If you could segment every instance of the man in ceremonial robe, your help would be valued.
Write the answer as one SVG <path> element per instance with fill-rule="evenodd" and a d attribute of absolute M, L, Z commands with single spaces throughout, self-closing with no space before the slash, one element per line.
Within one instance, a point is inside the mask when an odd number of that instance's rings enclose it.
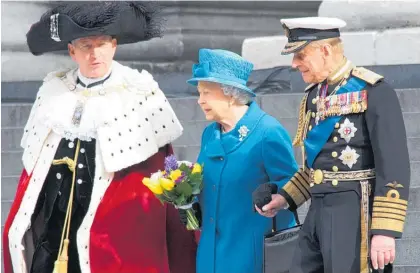
<path fill-rule="evenodd" d="M 182 128 L 173 110 L 151 74 L 144 70 L 140 72 L 113 61 L 117 45 L 145 41 L 161 35 L 161 21 L 157 15 L 158 7 L 149 3 L 116 1 L 112 2 L 85 2 L 63 3 L 47 12 L 32 26 L 27 35 L 28 48 L 35 55 L 60 50 L 68 50 L 71 57 L 79 66 L 75 69 L 68 69 L 52 72 L 44 80 L 39 90 L 23 134 L 21 145 L 23 149 L 23 169 L 15 198 L 5 225 L 3 240 L 5 273 L 64 273 L 195 273 L 195 257 L 196 245 L 193 234 L 185 229 L 179 219 L 177 211 L 171 206 L 162 205 L 142 183 L 143 178 L 163 168 L 164 158 L 173 153 L 170 143 L 181 135 Z"/>

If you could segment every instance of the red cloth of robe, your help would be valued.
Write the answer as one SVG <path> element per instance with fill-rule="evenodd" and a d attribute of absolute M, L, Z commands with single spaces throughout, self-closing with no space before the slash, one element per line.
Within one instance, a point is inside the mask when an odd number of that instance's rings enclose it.
<path fill-rule="evenodd" d="M 99 206 L 90 233 L 90 263 L 91 273 L 190 273 L 195 272 L 195 261 L 197 245 L 194 232 L 187 231 L 180 221 L 178 213 L 172 205 L 162 205 L 142 183 L 143 178 L 160 169 L 162 170 L 165 157 L 173 152 L 169 145 L 160 149 L 158 153 L 152 156 L 148 160 L 116 173 Z M 24 169 L 21 175 L 17 190 L 16 196 L 5 224 L 3 236 L 3 248 L 5 273 L 13 273 L 9 249 L 8 234 L 11 225 L 18 210 L 27 187 L 30 177 Z"/>

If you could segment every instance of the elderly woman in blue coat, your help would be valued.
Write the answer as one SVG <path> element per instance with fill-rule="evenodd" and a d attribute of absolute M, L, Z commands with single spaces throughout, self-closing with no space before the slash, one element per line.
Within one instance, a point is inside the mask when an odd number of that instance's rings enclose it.
<path fill-rule="evenodd" d="M 255 213 L 252 194 L 257 187 L 265 183 L 275 183 L 280 188 L 291 178 L 298 168 L 293 155 L 291 140 L 287 132 L 277 120 L 263 111 L 252 99 L 256 95 L 246 85 L 247 79 L 253 68 L 252 64 L 233 52 L 222 50 L 200 49 L 199 54 L 199 63 L 193 66 L 193 77 L 187 82 L 197 87 L 199 94 L 198 103 L 205 115 L 206 119 L 213 122 L 206 127 L 202 135 L 201 147 L 198 162 L 204 165 L 204 187 L 199 199 L 202 216 L 201 236 L 197 253 L 197 273 L 261 273 L 263 266 L 263 239 L 265 234 L 271 231 L 272 220 Z M 281 229 L 296 225 L 291 212 L 285 210 L 277 213 L 277 227 Z"/>

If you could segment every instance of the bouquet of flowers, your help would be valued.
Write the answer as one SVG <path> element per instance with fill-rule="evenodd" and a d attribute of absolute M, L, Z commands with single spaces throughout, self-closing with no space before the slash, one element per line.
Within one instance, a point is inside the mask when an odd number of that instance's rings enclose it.
<path fill-rule="evenodd" d="M 178 161 L 174 155 L 172 155 L 165 158 L 164 167 L 165 165 L 165 170 L 154 173 L 149 177 L 145 177 L 142 181 L 144 185 L 148 187 L 162 203 L 171 203 L 178 209 L 182 209 L 186 210 L 187 218 L 187 230 L 195 230 L 199 228 L 199 222 L 195 215 L 192 205 L 195 201 L 197 196 L 201 191 L 203 178 L 201 165 L 197 163 L 193 163 L 186 161 Z"/>

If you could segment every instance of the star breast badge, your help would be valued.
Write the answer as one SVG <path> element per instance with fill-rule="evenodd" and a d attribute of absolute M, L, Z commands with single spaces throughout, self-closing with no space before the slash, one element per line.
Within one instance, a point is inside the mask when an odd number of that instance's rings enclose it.
<path fill-rule="evenodd" d="M 348 146 L 341 152 L 341 154 L 339 158 L 342 162 L 343 164 L 348 166 L 350 169 L 352 168 L 355 163 L 356 165 L 357 159 L 361 156 L 357 154 L 355 149 L 353 149 Z"/>
<path fill-rule="evenodd" d="M 337 131 L 340 133 L 340 137 L 344 139 L 348 144 L 352 138 L 354 137 L 357 130 L 357 129 L 354 125 L 354 123 L 350 122 L 350 121 L 347 117 L 344 122 L 340 125 L 340 129 Z"/>

